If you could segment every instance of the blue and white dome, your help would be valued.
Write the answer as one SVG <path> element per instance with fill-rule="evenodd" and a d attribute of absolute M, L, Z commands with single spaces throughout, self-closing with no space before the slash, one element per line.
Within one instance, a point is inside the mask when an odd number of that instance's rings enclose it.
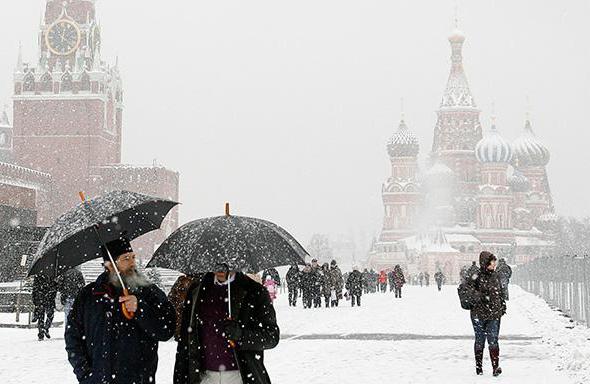
<path fill-rule="evenodd" d="M 518 192 L 528 192 L 530 189 L 530 182 L 526 176 L 519 171 L 515 169 L 513 174 L 508 177 L 508 182 L 513 191 Z"/>
<path fill-rule="evenodd" d="M 529 120 L 527 120 L 525 126 L 523 134 L 512 143 L 512 147 L 514 155 L 513 161 L 520 167 L 525 166 L 539 166 L 541 167 L 546 166 L 550 158 L 549 150 L 536 138 L 532 130 L 531 124 Z"/>
<path fill-rule="evenodd" d="M 398 129 L 390 139 L 387 145 L 387 150 L 390 157 L 414 157 L 418 155 L 419 151 L 419 143 L 417 137 L 408 128 L 403 119 L 402 118 Z"/>
<path fill-rule="evenodd" d="M 509 163 L 512 159 L 512 149 L 509 143 L 500 136 L 494 124 L 492 126 L 488 134 L 478 142 L 475 148 L 475 154 L 479 162 L 484 163 Z"/>

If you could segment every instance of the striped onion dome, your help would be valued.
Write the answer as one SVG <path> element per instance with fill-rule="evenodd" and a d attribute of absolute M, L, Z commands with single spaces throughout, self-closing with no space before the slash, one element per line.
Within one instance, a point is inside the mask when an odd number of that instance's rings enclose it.
<path fill-rule="evenodd" d="M 488 134 L 478 142 L 475 148 L 475 154 L 479 162 L 484 163 L 510 163 L 512 156 L 512 149 L 509 143 L 502 138 L 498 132 L 495 125 L 492 126 Z"/>
<path fill-rule="evenodd" d="M 514 154 L 514 159 L 518 166 L 546 166 L 549 161 L 550 155 L 549 151 L 536 137 L 532 130 L 531 124 L 529 120 L 527 120 L 525 126 L 523 134 L 512 143 L 512 147 Z"/>
<path fill-rule="evenodd" d="M 418 155 L 419 151 L 419 143 L 417 138 L 414 133 L 409 130 L 403 119 L 400 122 L 398 130 L 395 132 L 388 142 L 387 146 L 387 150 L 390 157 L 414 157 Z"/>
<path fill-rule="evenodd" d="M 513 174 L 508 178 L 508 182 L 514 192 L 526 192 L 530 190 L 530 182 L 526 176 L 519 171 L 515 169 Z"/>

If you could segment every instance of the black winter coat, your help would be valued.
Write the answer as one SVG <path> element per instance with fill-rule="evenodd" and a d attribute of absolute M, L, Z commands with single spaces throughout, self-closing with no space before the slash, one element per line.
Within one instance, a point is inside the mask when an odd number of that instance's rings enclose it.
<path fill-rule="evenodd" d="M 362 295 L 363 288 L 365 284 L 363 275 L 358 271 L 355 270 L 350 273 L 346 282 L 346 289 L 353 295 Z"/>
<path fill-rule="evenodd" d="M 57 283 L 53 280 L 41 274 L 39 274 L 34 277 L 32 292 L 32 302 L 36 307 L 55 308 L 55 301 L 57 293 Z"/>
<path fill-rule="evenodd" d="M 482 320 L 496 320 L 501 318 L 506 312 L 506 304 L 503 296 L 502 289 L 498 273 L 497 272 L 488 270 L 482 267 L 477 278 L 473 282 L 477 291 L 480 293 L 480 298 L 479 303 L 476 304 L 471 311 L 471 317 Z"/>
<path fill-rule="evenodd" d="M 234 281 L 230 284 L 232 316 L 236 319 L 242 328 L 243 334 L 242 338 L 236 341 L 235 356 L 244 384 L 270 384 L 271 382 L 264 366 L 264 350 L 273 348 L 278 344 L 280 333 L 276 320 L 276 315 L 267 290 L 261 285 L 241 273 L 237 273 Z M 199 333 L 196 329 L 197 323 L 199 295 L 202 285 L 213 284 L 214 274 L 208 273 L 196 279 L 190 287 L 184 307 L 180 337 L 178 342 L 173 384 L 196 384 L 201 382 L 201 363 Z"/>
<path fill-rule="evenodd" d="M 60 293 L 60 300 L 62 305 L 65 305 L 68 299 L 75 299 L 79 293 L 85 286 L 85 281 L 82 272 L 77 269 L 73 268 L 61 275 L 57 282 L 57 288 Z"/>
<path fill-rule="evenodd" d="M 299 289 L 301 284 L 301 272 L 300 272 L 298 267 L 291 267 L 288 271 L 286 275 L 286 279 L 288 286 L 289 289 Z"/>
<path fill-rule="evenodd" d="M 130 293 L 138 297 L 138 310 L 130 321 L 124 318 L 119 301 L 120 291 L 108 283 L 108 273 L 104 272 L 96 281 L 84 287 L 76 299 L 72 310 L 68 318 L 68 326 L 65 332 L 65 342 L 69 360 L 80 383 L 89 384 L 143 384 L 154 383 L 158 360 L 158 341 L 166 341 L 172 337 L 175 327 L 175 310 L 164 293 L 155 285 L 138 288 Z"/>

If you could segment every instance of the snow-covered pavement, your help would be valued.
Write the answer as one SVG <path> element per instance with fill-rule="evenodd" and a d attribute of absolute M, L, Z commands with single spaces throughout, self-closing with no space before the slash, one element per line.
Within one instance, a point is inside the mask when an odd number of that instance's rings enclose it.
<path fill-rule="evenodd" d="M 550 308 L 540 299 L 515 287 L 511 287 L 511 299 L 508 305 L 508 314 L 502 319 L 501 338 L 501 364 L 505 374 L 493 379 L 487 356 L 484 361 L 484 377 L 475 376 L 472 355 L 473 342 L 469 313 L 460 308 L 455 287 L 447 286 L 439 293 L 432 287 L 405 287 L 403 300 L 395 299 L 391 293 L 364 295 L 361 308 L 350 308 L 349 301 L 339 308 L 306 309 L 288 307 L 285 295 L 281 296 L 275 304 L 282 337 L 278 347 L 265 353 L 265 362 L 274 384 L 379 383 L 590 383 L 590 331 L 584 327 L 573 327 L 569 320 Z M 76 383 L 65 355 L 62 328 L 53 329 L 54 339 L 42 342 L 36 341 L 36 330 L 0 329 L 0 383 Z M 156 382 L 162 384 L 171 383 L 175 346 L 174 341 L 160 344 L 160 363 Z"/>

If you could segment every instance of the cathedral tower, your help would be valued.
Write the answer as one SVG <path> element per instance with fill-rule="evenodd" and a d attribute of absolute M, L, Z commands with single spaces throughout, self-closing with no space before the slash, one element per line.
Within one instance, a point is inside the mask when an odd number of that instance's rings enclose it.
<path fill-rule="evenodd" d="M 463 33 L 456 29 L 449 37 L 451 49 L 451 70 L 437 115 L 437 121 L 435 126 L 432 153 L 433 158 L 443 163 L 455 173 L 455 198 L 453 204 L 457 222 L 466 224 L 475 221 L 476 202 L 474 197 L 477 193 L 479 177 L 479 167 L 474 153 L 475 147 L 482 137 L 481 125 L 479 119 L 480 111 L 477 107 L 471 93 L 463 67 L 462 50 L 465 39 Z"/>

